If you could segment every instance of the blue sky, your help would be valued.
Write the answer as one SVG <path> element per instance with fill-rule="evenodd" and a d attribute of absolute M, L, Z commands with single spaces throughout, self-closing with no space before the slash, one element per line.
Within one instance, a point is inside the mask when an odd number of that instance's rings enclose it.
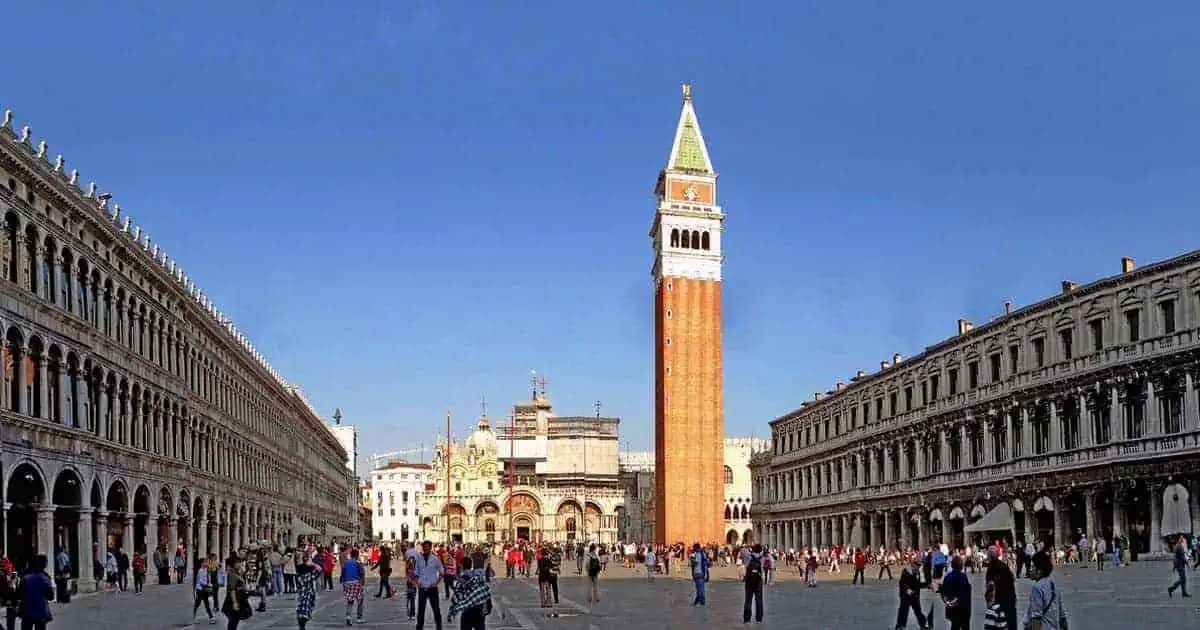
<path fill-rule="evenodd" d="M 726 422 L 730 435 L 767 434 L 766 422 L 860 368 L 871 369 L 895 352 L 909 355 L 953 333 L 958 316 L 986 322 L 1008 298 L 1020 306 L 1054 293 L 1063 279 L 1085 282 L 1117 272 L 1123 254 L 1145 263 L 1195 248 L 1200 189 L 1199 4 L 1183 2 L 1014 2 L 988 9 L 961 2 L 652 3 L 486 2 L 210 2 L 201 4 L 108 2 L 5 5 L 0 104 L 120 202 L 326 415 L 336 407 L 360 429 L 363 454 L 431 442 L 449 405 L 459 433 L 471 427 L 485 393 L 496 416 L 527 395 L 530 369 L 544 373 L 558 413 L 590 413 L 595 399 L 623 419 L 623 437 L 634 449 L 648 445 L 653 415 L 651 188 L 668 155 L 683 80 L 690 80 L 727 211 L 725 288 Z"/>

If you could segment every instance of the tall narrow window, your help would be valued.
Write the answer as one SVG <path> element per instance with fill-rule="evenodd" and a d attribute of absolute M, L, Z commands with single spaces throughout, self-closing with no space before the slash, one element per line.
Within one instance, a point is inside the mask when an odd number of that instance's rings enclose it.
<path fill-rule="evenodd" d="M 1140 340 L 1140 309 L 1132 309 L 1125 312 L 1125 318 L 1126 338 L 1128 342 L 1132 343 Z"/>
<path fill-rule="evenodd" d="M 698 231 L 692 231 L 692 249 L 700 249 L 701 245 L 700 240 L 700 235 Z"/>
<path fill-rule="evenodd" d="M 1009 370 L 1010 374 L 1015 374 L 1019 372 L 1020 346 L 1015 344 L 1009 347 Z"/>
<path fill-rule="evenodd" d="M 894 416 L 897 412 L 897 392 L 892 392 L 889 396 L 889 411 L 890 415 Z"/>
<path fill-rule="evenodd" d="M 968 364 L 968 388 L 973 389 L 977 388 L 979 384 L 979 365 L 977 361 L 973 361 Z"/>
<path fill-rule="evenodd" d="M 1164 301 L 1159 304 L 1159 311 L 1163 334 L 1173 334 L 1176 330 L 1175 305 L 1173 300 Z"/>
<path fill-rule="evenodd" d="M 1001 379 L 1001 366 L 1002 362 L 1001 353 L 997 352 L 989 355 L 989 368 L 990 372 L 989 376 L 990 382 L 995 383 L 999 382 Z"/>
<path fill-rule="evenodd" d="M 706 250 L 710 250 L 710 233 L 706 231 L 701 234 L 701 249 Z"/>
<path fill-rule="evenodd" d="M 679 229 L 675 228 L 671 230 L 670 237 L 670 247 L 680 247 L 680 238 Z"/>
<path fill-rule="evenodd" d="M 940 380 L 939 375 L 934 374 L 930 378 L 930 400 L 936 401 L 939 397 L 939 382 Z"/>
<path fill-rule="evenodd" d="M 1063 360 L 1069 360 L 1073 358 L 1073 349 L 1072 345 L 1073 337 L 1073 329 L 1069 328 L 1059 331 L 1060 347 L 1062 354 Z"/>
<path fill-rule="evenodd" d="M 947 371 L 948 377 L 948 385 L 949 395 L 954 397 L 958 392 L 958 388 L 959 374 L 957 369 L 953 368 Z"/>
<path fill-rule="evenodd" d="M 1091 343 L 1092 352 L 1098 352 L 1104 349 L 1103 328 L 1103 319 L 1094 319 L 1089 322 L 1089 328 Z"/>
<path fill-rule="evenodd" d="M 1045 362 L 1045 338 L 1039 338 L 1032 341 L 1035 367 L 1040 368 L 1044 366 Z"/>
<path fill-rule="evenodd" d="M 687 230 L 683 230 L 682 233 L 681 248 L 690 248 L 690 232 Z"/>
<path fill-rule="evenodd" d="M 905 411 L 910 411 L 913 409 L 914 395 L 914 391 L 912 385 L 905 387 L 904 391 L 905 407 Z"/>
<path fill-rule="evenodd" d="M 884 402 L 883 398 L 878 398 L 875 402 L 875 417 L 878 421 L 884 417 Z"/>

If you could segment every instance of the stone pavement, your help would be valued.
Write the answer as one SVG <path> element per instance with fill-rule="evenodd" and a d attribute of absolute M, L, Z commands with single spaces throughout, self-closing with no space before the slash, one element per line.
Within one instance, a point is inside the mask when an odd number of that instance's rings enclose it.
<path fill-rule="evenodd" d="M 560 605 L 551 609 L 540 609 L 535 582 L 498 578 L 494 583 L 495 612 L 487 619 L 490 630 L 654 630 L 728 628 L 741 625 L 742 588 L 732 568 L 718 568 L 709 586 L 708 607 L 693 608 L 691 581 L 674 576 L 647 582 L 643 573 L 612 566 L 601 578 L 601 602 L 587 606 L 585 581 L 571 572 L 561 577 Z M 1167 562 L 1149 562 L 1106 572 L 1073 567 L 1056 571 L 1056 581 L 1072 619 L 1072 627 L 1081 630 L 1143 630 L 1147 628 L 1188 628 L 1200 625 L 1200 596 L 1192 599 L 1166 598 L 1165 588 L 1173 580 Z M 820 574 L 821 584 L 816 590 L 804 587 L 794 569 L 783 568 L 779 583 L 765 589 L 766 621 L 760 628 L 814 628 L 891 629 L 895 620 L 896 582 L 876 579 L 871 569 L 866 586 L 852 586 L 849 582 L 852 571 L 845 570 L 839 575 Z M 190 591 L 187 586 L 148 586 L 144 594 L 121 593 L 86 596 L 54 607 L 56 619 L 51 628 L 101 630 L 168 630 L 180 628 L 226 628 L 223 618 L 210 627 L 201 608 L 199 620 L 192 626 Z M 382 630 L 403 630 L 414 626 L 405 619 L 403 594 L 393 600 L 366 599 L 364 624 L 355 627 Z M 295 629 L 294 600 L 272 597 L 267 613 L 260 613 L 241 625 L 242 630 Z M 317 630 L 345 628 L 340 590 L 319 593 L 317 615 L 308 627 Z M 971 575 L 976 597 L 974 628 L 982 627 L 982 574 Z M 1029 583 L 1021 579 L 1019 609 L 1023 611 Z M 927 593 L 922 600 L 926 609 L 933 598 Z M 937 628 L 944 628 L 939 604 Z M 425 627 L 434 629 L 431 617 Z M 459 625 L 446 623 L 447 630 Z M 1194 579 L 1193 592 L 1200 589 Z"/>

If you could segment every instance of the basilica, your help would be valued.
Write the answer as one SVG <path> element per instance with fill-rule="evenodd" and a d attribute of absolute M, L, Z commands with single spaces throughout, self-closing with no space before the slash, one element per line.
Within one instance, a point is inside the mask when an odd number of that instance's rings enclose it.
<path fill-rule="evenodd" d="M 606 543 L 615 541 L 623 496 L 618 480 L 619 417 L 556 417 L 544 392 L 534 391 L 532 400 L 514 406 L 508 425 L 493 429 L 486 415 L 480 417 L 476 430 L 462 443 L 439 438 L 432 464 L 434 481 L 424 494 L 420 510 L 422 539 L 470 543 L 489 543 L 514 541 L 559 542 L 582 540 Z"/>

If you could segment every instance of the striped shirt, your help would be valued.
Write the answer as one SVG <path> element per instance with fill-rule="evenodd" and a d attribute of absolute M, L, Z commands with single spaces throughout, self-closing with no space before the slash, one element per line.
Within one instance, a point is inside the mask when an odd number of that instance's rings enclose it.
<path fill-rule="evenodd" d="M 984 630 L 1006 630 L 1008 626 L 1006 616 L 1004 612 L 998 604 L 993 604 L 986 609 Z"/>

